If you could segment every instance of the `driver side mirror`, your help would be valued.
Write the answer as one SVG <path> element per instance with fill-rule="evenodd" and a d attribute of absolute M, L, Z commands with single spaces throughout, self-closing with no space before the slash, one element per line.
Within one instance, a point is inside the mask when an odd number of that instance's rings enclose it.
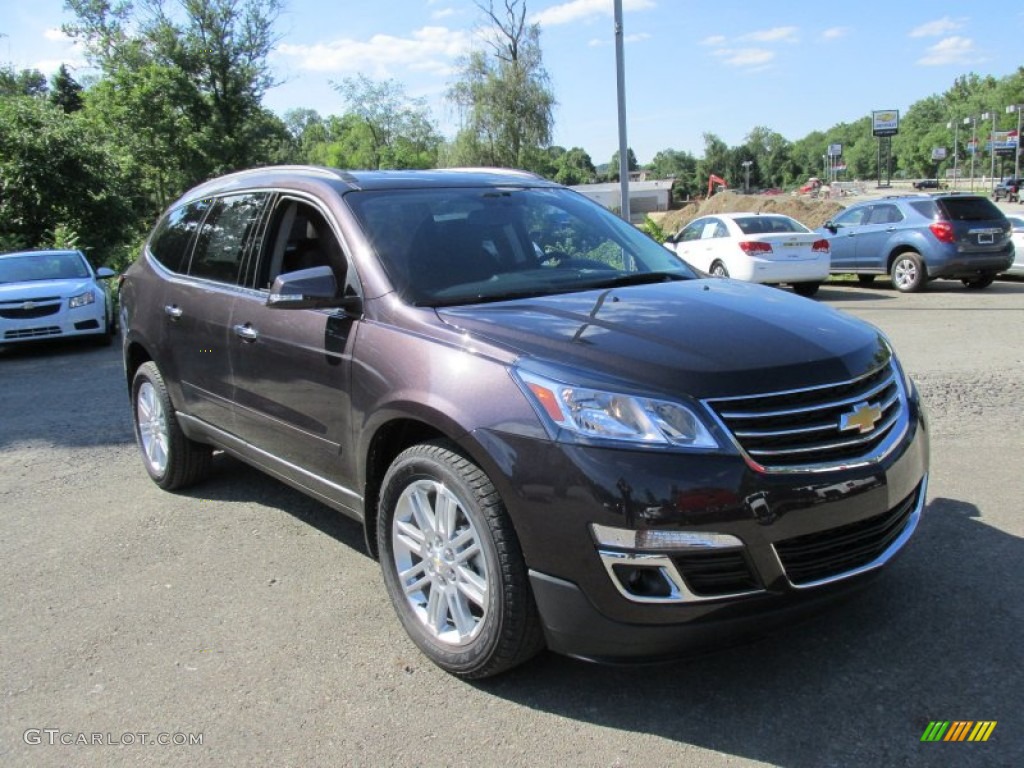
<path fill-rule="evenodd" d="M 96 270 L 96 275 L 97 279 L 109 279 L 115 276 L 116 274 L 113 270 L 107 267 L 101 267 Z"/>
<path fill-rule="evenodd" d="M 834 221 L 830 220 L 824 223 L 823 228 L 828 230 L 834 234 L 837 232 L 838 228 Z"/>
<path fill-rule="evenodd" d="M 349 313 L 360 313 L 362 306 L 359 296 L 339 296 L 338 285 L 333 272 L 329 266 L 320 266 L 281 274 L 275 279 L 266 303 L 268 308 L 281 309 L 307 309 L 340 308 Z"/>

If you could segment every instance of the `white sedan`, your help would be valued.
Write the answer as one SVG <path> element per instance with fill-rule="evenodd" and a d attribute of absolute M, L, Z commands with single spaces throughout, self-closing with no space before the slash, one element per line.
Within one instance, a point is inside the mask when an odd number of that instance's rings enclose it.
<path fill-rule="evenodd" d="M 0 254 L 0 345 L 61 337 L 88 337 L 103 345 L 110 344 L 115 328 L 110 290 L 106 281 L 116 274 L 105 266 L 95 271 L 84 255 L 79 250 L 46 250 Z"/>
<path fill-rule="evenodd" d="M 1006 274 L 1019 275 L 1024 275 L 1024 217 L 1012 215 L 1007 217 L 1011 224 L 1012 228 L 1012 241 L 1014 245 L 1015 253 L 1015 258 L 1013 263 L 1008 270 Z"/>
<path fill-rule="evenodd" d="M 830 254 L 828 242 L 791 217 L 779 214 L 739 213 L 724 213 L 704 216 L 694 220 L 666 242 L 666 246 L 691 265 L 709 274 L 760 283 L 788 283 L 801 296 L 812 296 L 829 276 Z"/>

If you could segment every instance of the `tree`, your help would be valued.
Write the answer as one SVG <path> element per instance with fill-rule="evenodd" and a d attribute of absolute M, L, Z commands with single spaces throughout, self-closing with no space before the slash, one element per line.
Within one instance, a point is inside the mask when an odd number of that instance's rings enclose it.
<path fill-rule="evenodd" d="M 17 72 L 10 66 L 0 67 L 0 96 L 40 96 L 45 94 L 47 90 L 47 82 L 45 77 L 38 69 L 23 69 Z"/>
<path fill-rule="evenodd" d="M 620 177 L 620 155 L 617 149 L 613 154 L 607 170 L 607 177 L 609 181 L 618 181 Z M 627 167 L 630 172 L 638 171 L 640 167 L 632 148 L 627 148 Z"/>
<path fill-rule="evenodd" d="M 69 116 L 43 99 L 20 96 L 0 99 L 0 243 L 5 247 L 52 247 L 59 242 L 78 242 L 96 265 L 108 260 L 116 248 L 129 236 L 135 220 L 128 205 L 123 176 L 107 148 L 103 135 L 75 115 Z"/>
<path fill-rule="evenodd" d="M 82 93 L 83 89 L 81 85 L 72 78 L 66 66 L 62 63 L 58 71 L 53 77 L 49 98 L 51 103 L 61 108 L 66 115 L 80 110 L 83 105 Z"/>
<path fill-rule="evenodd" d="M 459 110 L 462 126 L 453 144 L 448 147 L 448 157 L 457 164 L 524 168 L 538 171 L 536 150 L 550 144 L 555 100 L 542 59 L 539 25 L 526 22 L 526 0 L 502 0 L 503 9 L 496 10 L 494 0 L 488 0 L 487 4 L 476 3 L 490 23 L 484 38 L 489 51 L 474 50 L 462 61 L 460 77 L 449 90 L 448 98 Z"/>
<path fill-rule="evenodd" d="M 346 78 L 333 86 L 346 102 L 349 114 L 364 124 L 368 135 L 370 160 L 364 167 L 375 169 L 384 168 L 428 168 L 436 165 L 437 151 L 442 138 L 432 123 L 425 99 L 410 98 L 405 93 L 404 87 L 394 79 L 376 82 L 360 74 L 354 78 Z"/>
<path fill-rule="evenodd" d="M 597 173 L 591 158 L 582 148 L 574 147 L 559 157 L 556 172 L 554 178 L 558 183 L 566 185 L 575 185 L 593 182 L 596 177 Z"/>

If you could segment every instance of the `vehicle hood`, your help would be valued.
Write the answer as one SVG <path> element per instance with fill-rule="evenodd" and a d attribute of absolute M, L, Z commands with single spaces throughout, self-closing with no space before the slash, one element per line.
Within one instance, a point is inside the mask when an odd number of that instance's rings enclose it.
<path fill-rule="evenodd" d="M 828 307 L 775 288 L 729 280 L 702 279 L 438 309 L 440 320 L 477 339 L 506 348 L 519 356 L 519 364 L 527 368 L 589 386 L 616 385 L 699 397 L 721 397 L 800 388 L 850 379 L 876 367 L 890 355 L 886 341 L 874 327 Z"/>
<path fill-rule="evenodd" d="M 95 286 L 90 278 L 67 278 L 69 279 L 45 280 L 6 284 L 0 284 L 0 302 L 8 302 L 30 300 L 46 297 L 68 297 L 81 294 Z"/>

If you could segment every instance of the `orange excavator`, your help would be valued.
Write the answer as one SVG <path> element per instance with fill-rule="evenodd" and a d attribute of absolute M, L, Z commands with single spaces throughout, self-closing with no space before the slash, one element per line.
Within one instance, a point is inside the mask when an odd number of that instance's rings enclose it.
<path fill-rule="evenodd" d="M 714 192 L 728 188 L 728 184 L 725 179 L 714 174 L 709 174 L 707 197 L 711 197 Z M 714 185 L 718 185 L 717 189 Z"/>

